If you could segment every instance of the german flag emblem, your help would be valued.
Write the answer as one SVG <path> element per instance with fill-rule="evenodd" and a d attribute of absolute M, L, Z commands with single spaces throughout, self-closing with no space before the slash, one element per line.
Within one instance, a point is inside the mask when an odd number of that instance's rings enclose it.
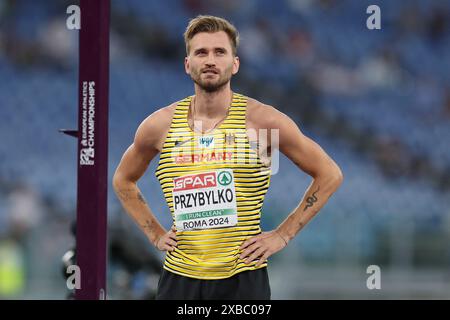
<path fill-rule="evenodd" d="M 236 138 L 234 133 L 226 133 L 225 136 L 225 143 L 229 145 L 232 145 L 236 143 Z"/>

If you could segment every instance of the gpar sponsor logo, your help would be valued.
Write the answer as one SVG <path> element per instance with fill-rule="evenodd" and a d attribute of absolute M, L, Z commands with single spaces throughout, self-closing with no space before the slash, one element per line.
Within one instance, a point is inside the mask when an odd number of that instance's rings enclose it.
<path fill-rule="evenodd" d="M 174 191 L 178 191 L 194 189 L 203 188 L 215 187 L 217 185 L 216 182 L 215 173 L 213 172 L 211 173 L 205 173 L 183 177 L 178 178 L 174 179 Z"/>

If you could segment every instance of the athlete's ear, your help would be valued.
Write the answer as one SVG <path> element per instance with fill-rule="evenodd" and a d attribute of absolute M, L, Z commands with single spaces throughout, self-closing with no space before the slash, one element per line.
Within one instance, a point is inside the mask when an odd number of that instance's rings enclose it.
<path fill-rule="evenodd" d="M 184 63 L 185 67 L 185 72 L 190 75 L 190 68 L 189 61 L 188 57 L 185 57 Z"/>
<path fill-rule="evenodd" d="M 236 56 L 232 59 L 234 59 L 233 63 L 233 67 L 232 74 L 234 75 L 239 72 L 240 61 L 238 56 Z"/>

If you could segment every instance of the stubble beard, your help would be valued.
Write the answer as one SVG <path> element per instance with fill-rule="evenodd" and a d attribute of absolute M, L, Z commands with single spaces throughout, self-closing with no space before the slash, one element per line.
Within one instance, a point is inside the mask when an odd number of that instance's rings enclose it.
<path fill-rule="evenodd" d="M 232 76 L 231 67 L 230 67 L 222 74 L 218 74 L 219 78 L 215 81 L 206 80 L 202 80 L 201 75 L 202 77 L 202 72 L 200 71 L 194 73 L 194 75 L 191 74 L 191 79 L 203 90 L 209 93 L 215 92 L 220 90 L 230 81 Z"/>

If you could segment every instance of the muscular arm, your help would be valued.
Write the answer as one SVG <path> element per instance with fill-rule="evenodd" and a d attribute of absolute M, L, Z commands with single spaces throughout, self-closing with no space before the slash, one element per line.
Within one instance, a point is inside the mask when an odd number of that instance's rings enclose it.
<path fill-rule="evenodd" d="M 248 263 L 258 258 L 257 266 L 261 264 L 271 255 L 284 248 L 287 244 L 319 211 L 325 204 L 329 198 L 338 188 L 344 179 L 341 170 L 319 145 L 304 135 L 292 119 L 281 112 L 270 106 L 260 105 L 254 109 L 250 122 L 257 128 L 268 129 L 269 137 L 272 129 L 278 130 L 279 140 L 279 145 L 268 145 L 270 149 L 278 148 L 284 154 L 300 169 L 311 176 L 313 180 L 307 189 L 299 204 L 275 230 L 263 233 L 247 240 L 241 246 L 242 253 L 240 257 Z"/>
<path fill-rule="evenodd" d="M 284 154 L 300 169 L 312 177 L 313 179 L 306 191 L 298 206 L 290 214 L 276 230 L 287 241 L 293 238 L 320 210 L 325 204 L 331 196 L 339 187 L 343 180 L 343 174 L 338 166 L 317 143 L 304 135 L 292 119 L 277 110 L 273 109 L 271 123 L 271 127 L 275 128 L 279 128 L 279 149 Z"/>
<path fill-rule="evenodd" d="M 145 200 L 140 190 L 137 185 L 137 181 L 142 177 L 151 161 L 160 151 L 162 138 L 167 132 L 171 117 L 167 109 L 164 108 L 155 112 L 142 122 L 137 130 L 133 143 L 129 147 L 124 154 L 115 172 L 113 179 L 113 187 L 122 205 L 126 211 L 138 225 L 146 235 L 153 245 L 158 246 L 158 240 L 167 232 L 158 221 Z"/>

